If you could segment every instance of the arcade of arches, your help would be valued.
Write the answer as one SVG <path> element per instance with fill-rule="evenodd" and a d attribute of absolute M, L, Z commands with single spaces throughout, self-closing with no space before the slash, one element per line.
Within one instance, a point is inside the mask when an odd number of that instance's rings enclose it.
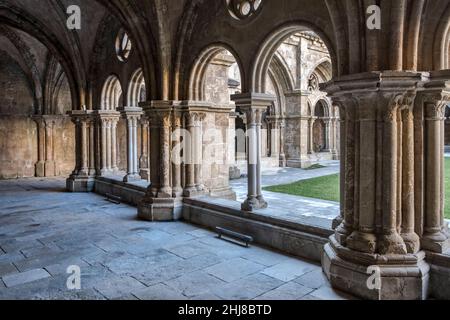
<path fill-rule="evenodd" d="M 207 228 L 223 227 L 252 236 L 257 244 L 320 263 L 331 287 L 364 299 L 450 299 L 450 235 L 444 215 L 444 145 L 450 145 L 447 106 L 450 101 L 450 0 L 416 0 L 378 1 L 383 16 L 381 30 L 369 30 L 366 25 L 366 6 L 375 1 L 349 0 L 287 0 L 275 1 L 193 0 L 117 1 L 113 0 L 73 1 L 81 8 L 81 30 L 67 30 L 66 0 L 48 0 L 38 8 L 23 0 L 1 0 L 0 5 L 0 180 L 39 178 L 43 181 L 65 177 L 67 190 L 76 193 L 94 192 L 134 206 L 143 227 L 153 223 L 181 220 Z M 340 212 L 331 224 L 284 220 L 271 213 L 279 211 L 263 193 L 261 172 L 267 169 L 301 170 L 323 161 L 340 161 Z M 246 178 L 247 200 L 238 204 L 231 181 Z M 367 283 L 374 266 L 382 284 L 374 289 Z"/>

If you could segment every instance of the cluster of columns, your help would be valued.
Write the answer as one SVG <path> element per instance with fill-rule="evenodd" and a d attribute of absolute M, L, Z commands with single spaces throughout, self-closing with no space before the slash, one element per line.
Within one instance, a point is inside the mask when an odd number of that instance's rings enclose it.
<path fill-rule="evenodd" d="M 311 154 L 315 153 L 314 146 L 314 126 L 316 122 L 321 119 L 325 122 L 325 129 L 324 127 L 325 132 L 324 137 L 325 135 L 325 140 L 324 152 L 331 152 L 337 156 L 337 139 L 336 141 L 337 133 L 338 119 L 335 117 L 323 118 L 315 117 L 311 117 L 308 122 L 308 153 Z"/>
<path fill-rule="evenodd" d="M 443 198 L 444 189 L 443 176 L 444 147 L 443 112 L 446 102 L 449 98 L 445 82 L 435 79 L 428 74 L 401 72 L 384 72 L 344 77 L 327 85 L 324 89 L 331 95 L 335 104 L 340 107 L 341 119 L 341 159 L 342 163 L 341 180 L 341 215 L 336 221 L 337 228 L 325 250 L 323 260 L 324 270 L 334 287 L 371 299 L 424 299 L 427 294 L 430 266 L 425 260 L 426 252 L 442 254 L 449 248 L 449 235 L 445 232 Z M 377 270 L 381 286 L 371 287 L 369 279 L 374 266 Z"/>
<path fill-rule="evenodd" d="M 37 125 L 38 149 L 38 160 L 35 166 L 35 171 L 36 177 L 49 177 L 57 175 L 56 169 L 56 164 L 54 156 L 54 138 L 55 134 L 56 126 L 60 121 L 61 117 L 47 115 L 42 116 L 37 116 L 33 118 Z"/>
<path fill-rule="evenodd" d="M 67 189 L 73 192 L 83 192 L 92 191 L 94 187 L 94 178 L 96 173 L 95 152 L 96 147 L 95 142 L 96 114 L 91 110 L 85 111 L 77 110 L 71 112 L 71 117 L 72 121 L 75 125 L 76 155 L 76 165 L 74 171 L 67 181 Z"/>
<path fill-rule="evenodd" d="M 119 171 L 117 162 L 118 156 L 117 131 L 117 127 L 120 117 L 120 113 L 116 111 L 106 111 L 100 110 L 97 111 L 98 119 L 99 138 L 100 145 L 99 149 L 100 153 L 99 152 L 100 167 L 99 165 L 101 175 L 110 175 L 115 174 Z"/>
<path fill-rule="evenodd" d="M 166 221 L 177 220 L 181 215 L 181 203 L 182 197 L 192 197 L 206 193 L 202 175 L 202 148 L 203 142 L 202 131 L 202 123 L 209 105 L 201 102 L 153 101 L 144 108 L 145 115 L 149 122 L 151 163 L 151 183 L 145 196 L 138 207 L 138 214 L 140 218 L 152 221 Z M 183 134 L 181 129 L 185 128 L 189 134 Z"/>
<path fill-rule="evenodd" d="M 283 132 L 284 130 L 285 124 L 283 119 L 276 116 L 268 118 L 269 124 L 269 128 L 268 133 L 270 136 L 269 140 L 271 144 L 270 150 L 271 152 L 270 156 L 279 159 L 279 163 L 280 167 L 286 167 L 286 158 L 284 150 L 284 136 Z"/>

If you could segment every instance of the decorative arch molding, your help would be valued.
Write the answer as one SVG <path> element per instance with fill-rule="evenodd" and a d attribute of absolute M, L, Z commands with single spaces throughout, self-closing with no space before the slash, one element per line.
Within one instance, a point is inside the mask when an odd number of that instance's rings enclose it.
<path fill-rule="evenodd" d="M 331 45 L 331 42 L 319 28 L 308 22 L 300 22 L 296 23 L 289 23 L 278 28 L 266 37 L 259 49 L 254 61 L 251 73 L 250 86 L 252 92 L 261 93 L 265 93 L 266 83 L 266 75 L 273 57 L 279 47 L 286 38 L 293 34 L 307 30 L 311 30 L 317 34 L 325 43 L 330 53 L 333 67 L 333 75 L 337 75 L 337 70 L 335 66 L 337 65 L 337 60 L 334 49 Z"/>
<path fill-rule="evenodd" d="M 64 71 L 59 63 L 53 55 L 49 55 L 47 59 L 47 67 L 45 73 L 44 80 L 45 78 L 44 87 L 45 92 L 44 99 L 44 114 L 55 114 L 57 110 L 58 97 L 62 86 L 66 78 Z"/>
<path fill-rule="evenodd" d="M 283 80 L 278 79 L 279 75 L 271 68 L 270 67 L 268 74 L 274 86 L 277 99 L 275 105 L 274 104 L 275 110 L 274 109 L 276 117 L 277 116 L 284 117 L 286 113 L 285 107 L 286 105 L 285 93 L 285 89 L 282 84 Z"/>
<path fill-rule="evenodd" d="M 121 99 L 123 95 L 123 91 L 120 82 L 119 78 L 115 75 L 110 75 L 106 80 L 103 86 L 101 98 L 101 110 L 112 111 L 117 111 L 120 106 Z"/>
<path fill-rule="evenodd" d="M 35 113 L 40 114 L 43 109 L 43 99 L 42 86 L 41 82 L 38 67 L 37 69 L 35 58 L 27 44 L 26 44 L 18 34 L 6 26 L 0 24 L 0 34 L 5 36 L 14 46 L 19 52 L 28 69 L 26 73 L 28 74 L 31 80 L 33 95 L 34 93 L 35 107 Z"/>
<path fill-rule="evenodd" d="M 320 98 L 316 100 L 313 105 L 314 106 L 314 110 L 312 110 L 312 115 L 314 115 L 315 116 L 317 112 L 317 107 L 320 106 L 323 108 L 324 113 L 323 117 L 326 118 L 330 118 L 332 115 L 332 106 L 331 102 L 327 99 L 323 98 Z"/>
<path fill-rule="evenodd" d="M 315 73 L 319 76 L 319 80 L 322 82 L 327 82 L 331 80 L 333 76 L 332 71 L 332 63 L 330 59 L 328 58 L 323 58 L 316 62 L 316 63 L 313 67 L 311 72 L 308 76 L 308 79 L 314 73 Z"/>
<path fill-rule="evenodd" d="M 436 37 L 434 49 L 435 56 L 434 57 L 434 70 L 439 70 L 450 69 L 450 64 L 449 60 L 450 56 L 449 50 L 450 40 L 450 5 L 449 5 L 443 16 L 439 25 L 438 30 Z"/>
<path fill-rule="evenodd" d="M 223 51 L 227 51 L 231 53 L 235 59 L 239 67 L 241 74 L 241 82 L 245 79 L 242 73 L 243 71 L 242 64 L 239 58 L 233 49 L 227 45 L 222 43 L 219 43 L 208 46 L 206 49 L 205 48 L 195 61 L 191 69 L 188 88 L 187 89 L 187 94 L 188 100 L 195 101 L 202 101 L 206 100 L 205 85 L 206 77 L 205 77 L 208 67 L 215 57 Z M 244 82 L 241 86 L 245 87 Z"/>
<path fill-rule="evenodd" d="M 282 55 L 277 52 L 273 57 L 272 61 L 269 68 L 274 74 L 282 86 L 285 93 L 293 91 L 295 88 L 295 80 L 285 60 Z"/>
<path fill-rule="evenodd" d="M 146 93 L 146 87 L 144 75 L 142 69 L 143 68 L 140 68 L 134 72 L 129 82 L 128 88 L 127 99 L 127 106 L 130 107 L 137 107 L 139 106 L 139 102 L 142 102 L 143 94 L 143 89 Z"/>

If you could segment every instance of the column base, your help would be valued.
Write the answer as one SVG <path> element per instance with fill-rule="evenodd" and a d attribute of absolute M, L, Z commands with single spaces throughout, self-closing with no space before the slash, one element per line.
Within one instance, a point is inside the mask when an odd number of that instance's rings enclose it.
<path fill-rule="evenodd" d="M 131 182 L 138 181 L 142 180 L 141 176 L 137 175 L 129 174 L 124 177 L 123 182 Z"/>
<path fill-rule="evenodd" d="M 45 164 L 45 177 L 54 177 L 56 174 L 56 163 L 53 161 L 46 161 Z"/>
<path fill-rule="evenodd" d="M 437 253 L 442 253 L 446 252 L 450 250 L 450 238 L 444 232 L 438 232 L 434 234 L 430 235 L 425 234 L 423 238 L 422 237 L 421 245 L 423 249 L 429 251 Z"/>
<path fill-rule="evenodd" d="M 443 254 L 439 254 L 427 252 L 427 262 L 431 265 L 430 288 L 430 294 L 433 298 L 437 299 L 446 300 L 450 300 L 450 250 Z"/>
<path fill-rule="evenodd" d="M 236 166 L 230 166 L 229 171 L 229 179 L 232 180 L 236 180 L 241 178 L 241 170 Z"/>
<path fill-rule="evenodd" d="M 235 193 L 231 187 L 224 187 L 222 188 L 215 188 L 210 190 L 209 194 L 211 197 L 225 199 L 236 201 L 237 197 L 236 192 Z"/>
<path fill-rule="evenodd" d="M 346 292 L 364 299 L 375 300 L 425 300 L 428 296 L 430 266 L 425 261 L 425 252 L 422 251 L 414 255 L 383 255 L 361 253 L 341 246 L 336 240 L 334 236 L 330 237 L 331 242 L 325 246 L 322 261 L 322 267 L 333 288 Z M 378 272 L 380 286 L 376 286 L 377 273 Z"/>
<path fill-rule="evenodd" d="M 44 161 L 40 161 L 35 164 L 35 176 L 38 177 L 45 177 L 45 163 Z"/>
<path fill-rule="evenodd" d="M 376 236 L 374 234 L 366 233 L 358 231 L 354 231 L 351 235 L 346 238 L 346 241 L 347 247 L 353 250 L 366 253 L 373 254 L 374 254 L 376 250 L 377 240 Z"/>
<path fill-rule="evenodd" d="M 148 169 L 141 169 L 140 171 L 140 175 L 143 180 L 150 181 L 150 170 Z"/>
<path fill-rule="evenodd" d="M 177 199 L 173 198 L 169 199 L 147 198 L 149 199 L 144 198 L 138 205 L 138 217 L 143 220 L 150 221 L 176 221 L 181 219 L 182 215 L 182 203 Z"/>
<path fill-rule="evenodd" d="M 80 193 L 91 192 L 94 190 L 95 184 L 95 178 L 88 176 L 81 176 L 73 175 L 67 179 L 66 182 L 66 187 L 69 192 Z"/>
<path fill-rule="evenodd" d="M 198 191 L 196 187 L 188 187 L 183 190 L 183 196 L 187 198 L 192 198 L 200 196 L 205 194 L 202 192 Z"/>
<path fill-rule="evenodd" d="M 258 198 L 254 197 L 250 197 L 252 198 L 248 198 L 242 205 L 241 208 L 243 211 L 252 212 L 256 210 L 262 209 L 266 209 L 268 206 L 267 202 L 261 197 Z"/>

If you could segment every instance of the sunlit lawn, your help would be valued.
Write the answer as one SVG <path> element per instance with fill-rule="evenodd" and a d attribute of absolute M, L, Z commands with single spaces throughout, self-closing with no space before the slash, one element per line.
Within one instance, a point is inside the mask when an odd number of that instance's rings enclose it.
<path fill-rule="evenodd" d="M 264 188 L 263 190 L 281 193 L 306 197 L 339 202 L 340 198 L 339 193 L 339 174 L 326 176 L 305 180 L 290 184 L 285 185 L 273 186 Z M 450 158 L 445 158 L 445 182 L 446 186 L 445 195 L 445 214 L 446 218 L 450 219 Z"/>

